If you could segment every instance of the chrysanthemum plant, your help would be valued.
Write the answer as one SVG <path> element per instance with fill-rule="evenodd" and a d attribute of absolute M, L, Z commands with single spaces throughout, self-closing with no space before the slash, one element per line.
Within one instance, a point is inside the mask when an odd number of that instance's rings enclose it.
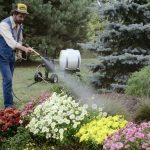
<path fill-rule="evenodd" d="M 17 128 L 18 127 L 22 124 L 22 121 L 20 115 L 21 114 L 20 110 L 12 108 L 5 108 L 7 109 L 0 110 L 0 142 L 4 140 L 3 139 L 7 138 L 8 137 L 12 136 L 16 134 Z"/>
<path fill-rule="evenodd" d="M 126 122 L 128 121 L 124 120 L 123 116 L 117 115 L 115 116 L 111 116 L 100 118 L 95 119 L 88 123 L 82 126 L 79 131 L 76 135 L 78 138 L 79 136 L 80 142 L 81 142 L 85 143 L 91 147 L 94 147 L 100 149 L 103 144 L 103 142 L 106 138 L 107 140 L 108 135 L 110 135 L 122 128 L 128 123 Z"/>

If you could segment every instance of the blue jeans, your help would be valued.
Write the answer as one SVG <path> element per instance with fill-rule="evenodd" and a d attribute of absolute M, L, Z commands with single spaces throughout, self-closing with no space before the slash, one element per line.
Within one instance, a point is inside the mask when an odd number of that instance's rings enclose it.
<path fill-rule="evenodd" d="M 14 69 L 14 65 L 15 63 L 14 61 L 10 61 L 10 62 L 5 60 L 4 57 L 3 59 L 1 55 L 0 58 L 0 69 L 2 76 L 3 86 L 3 90 L 4 104 L 5 108 L 10 107 L 14 106 L 13 105 L 13 101 L 12 90 L 12 81 Z"/>

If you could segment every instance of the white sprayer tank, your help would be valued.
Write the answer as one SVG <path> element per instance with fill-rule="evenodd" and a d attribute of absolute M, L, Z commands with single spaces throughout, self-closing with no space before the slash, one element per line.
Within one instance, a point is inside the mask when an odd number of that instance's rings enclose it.
<path fill-rule="evenodd" d="M 61 50 L 59 59 L 60 69 L 63 70 L 79 70 L 81 62 L 81 58 L 79 50 L 69 49 L 65 49 L 67 50 Z"/>

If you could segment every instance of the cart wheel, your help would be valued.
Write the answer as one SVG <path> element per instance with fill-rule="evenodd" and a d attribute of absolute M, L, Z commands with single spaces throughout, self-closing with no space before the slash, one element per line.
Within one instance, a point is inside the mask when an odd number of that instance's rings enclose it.
<path fill-rule="evenodd" d="M 34 80 L 37 82 L 43 81 L 42 80 L 42 73 L 40 72 L 36 72 L 34 76 Z"/>
<path fill-rule="evenodd" d="M 53 83 L 57 83 L 58 82 L 58 78 L 57 74 L 52 74 L 50 78 L 50 81 Z"/>

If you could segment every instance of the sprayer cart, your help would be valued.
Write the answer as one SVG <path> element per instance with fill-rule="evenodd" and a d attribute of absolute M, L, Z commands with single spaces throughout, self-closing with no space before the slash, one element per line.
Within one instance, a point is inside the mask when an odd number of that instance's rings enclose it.
<path fill-rule="evenodd" d="M 43 57 L 42 61 L 42 65 L 41 63 L 37 68 L 37 70 L 34 75 L 34 81 L 37 82 L 41 82 L 42 80 L 46 81 L 50 81 L 52 83 L 57 83 L 58 81 L 58 76 L 55 72 L 55 70 L 54 59 L 52 59 L 48 57 Z M 40 70 L 41 67 L 44 67 L 45 73 L 44 72 L 45 77 L 43 77 L 43 75 L 41 71 Z"/>

